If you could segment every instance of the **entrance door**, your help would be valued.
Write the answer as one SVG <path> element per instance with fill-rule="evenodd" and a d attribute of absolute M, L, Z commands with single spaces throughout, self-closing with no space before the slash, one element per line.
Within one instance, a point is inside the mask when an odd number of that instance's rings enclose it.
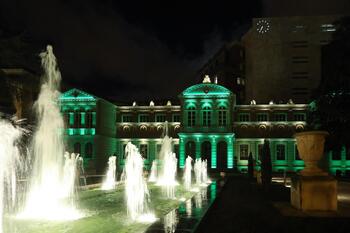
<path fill-rule="evenodd" d="M 212 168 L 211 167 L 211 143 L 208 141 L 204 141 L 201 145 L 201 158 L 207 160 L 208 169 Z"/>
<path fill-rule="evenodd" d="M 223 171 L 227 169 L 227 143 L 224 141 L 220 141 L 217 145 L 217 168 L 219 171 Z"/>
<path fill-rule="evenodd" d="M 185 152 L 185 158 L 186 160 L 187 156 L 190 156 L 193 160 L 194 162 L 196 158 L 195 151 L 195 142 L 193 141 L 189 141 L 186 143 Z"/>

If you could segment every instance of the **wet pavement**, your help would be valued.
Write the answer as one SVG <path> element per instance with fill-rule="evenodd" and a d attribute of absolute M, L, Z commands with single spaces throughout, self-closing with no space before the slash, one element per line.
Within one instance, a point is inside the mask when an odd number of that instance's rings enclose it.
<path fill-rule="evenodd" d="M 192 198 L 182 202 L 178 208 L 173 210 L 166 215 L 161 219 L 153 224 L 147 229 L 147 233 L 165 233 L 180 232 L 178 233 L 187 232 L 193 232 L 197 227 L 204 216 L 214 201 L 224 185 L 225 181 L 221 180 L 219 181 L 213 181 L 209 186 L 200 188 L 199 192 L 195 194 Z"/>

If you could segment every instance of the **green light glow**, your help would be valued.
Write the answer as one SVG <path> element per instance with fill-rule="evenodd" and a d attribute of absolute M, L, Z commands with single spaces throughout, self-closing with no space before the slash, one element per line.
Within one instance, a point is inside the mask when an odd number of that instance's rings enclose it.
<path fill-rule="evenodd" d="M 179 156 L 179 166 L 180 168 L 184 168 L 185 162 L 185 145 L 184 140 L 182 136 L 180 136 L 180 141 Z"/>
<path fill-rule="evenodd" d="M 68 128 L 68 135 L 73 135 L 74 134 L 74 130 L 70 128 L 69 130 Z"/>
<path fill-rule="evenodd" d="M 95 135 L 95 128 L 91 128 L 91 135 Z"/>
<path fill-rule="evenodd" d="M 85 129 L 84 128 L 80 128 L 79 132 L 80 130 L 79 134 L 81 135 L 85 135 Z"/>
<path fill-rule="evenodd" d="M 85 125 L 85 117 L 86 113 L 85 112 L 81 112 L 81 125 Z"/>
<path fill-rule="evenodd" d="M 70 125 L 74 125 L 74 113 L 73 112 L 69 112 L 69 123 Z"/>
<path fill-rule="evenodd" d="M 217 185 L 216 181 L 213 181 L 210 188 L 211 195 L 210 196 L 211 201 L 214 201 L 216 197 L 216 193 Z"/>

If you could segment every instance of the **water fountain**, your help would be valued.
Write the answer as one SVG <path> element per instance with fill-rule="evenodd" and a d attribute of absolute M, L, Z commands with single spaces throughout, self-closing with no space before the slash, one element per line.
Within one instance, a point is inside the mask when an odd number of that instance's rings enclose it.
<path fill-rule="evenodd" d="M 110 156 L 108 162 L 108 168 L 105 181 L 103 183 L 101 189 L 104 190 L 110 190 L 115 188 L 116 184 L 116 156 Z"/>
<path fill-rule="evenodd" d="M 147 203 L 149 202 L 149 193 L 148 189 L 147 184 L 143 176 L 143 159 L 136 146 L 129 142 L 125 148 L 125 155 L 126 159 L 123 174 L 125 181 L 125 195 L 127 207 L 127 211 L 128 215 L 133 221 L 137 220 L 138 221 L 145 222 L 143 221 L 151 222 L 155 221 L 155 216 L 149 212 Z"/>
<path fill-rule="evenodd" d="M 156 182 L 157 180 L 158 171 L 157 166 L 158 166 L 157 161 L 158 160 L 153 160 L 151 168 L 151 172 L 148 180 L 150 182 Z"/>
<path fill-rule="evenodd" d="M 38 124 L 34 136 L 32 147 L 32 152 L 34 160 L 28 194 L 24 208 L 22 212 L 17 217 L 22 218 L 42 219 L 51 220 L 67 220 L 76 219 L 83 216 L 77 211 L 74 205 L 74 192 L 71 191 L 71 186 L 64 182 L 71 182 L 71 179 L 64 179 L 63 173 L 64 163 L 64 152 L 63 133 L 64 125 L 59 106 L 58 99 L 60 94 L 59 89 L 61 78 L 60 72 L 58 69 L 55 57 L 51 46 L 47 46 L 47 50 L 40 54 L 42 66 L 45 72 L 42 78 L 42 84 L 38 99 L 34 106 L 36 111 Z"/>
<path fill-rule="evenodd" d="M 189 156 L 187 156 L 185 163 L 184 174 L 183 179 L 184 177 L 184 183 L 186 190 L 190 190 L 191 189 L 192 169 L 192 163 L 193 159 Z"/>
<path fill-rule="evenodd" d="M 172 152 L 172 138 L 168 136 L 168 123 L 166 120 L 165 125 L 165 135 L 163 139 L 161 148 L 160 153 L 160 160 L 162 164 L 160 173 L 158 177 L 157 185 L 159 185 L 163 186 L 165 190 L 164 190 L 167 198 L 175 198 L 175 186 L 178 185 L 177 180 L 176 182 L 177 161 L 176 154 Z"/>
<path fill-rule="evenodd" d="M 208 179 L 207 164 L 207 160 L 203 160 L 201 164 L 202 165 L 201 170 L 202 184 L 205 185 L 210 184 L 211 182 L 209 178 Z"/>
<path fill-rule="evenodd" d="M 194 166 L 195 177 L 196 183 L 197 185 L 201 185 L 202 181 L 202 160 L 199 158 L 198 157 L 195 161 Z"/>
<path fill-rule="evenodd" d="M 20 159 L 20 151 L 17 145 L 16 141 L 20 138 L 24 131 L 19 127 L 18 127 L 6 120 L 0 118 L 0 130 L 1 134 L 0 141 L 0 233 L 4 232 L 3 231 L 3 222 L 4 208 L 9 207 L 8 209 L 13 209 L 15 202 L 17 189 L 16 191 L 17 173 L 21 166 Z"/>

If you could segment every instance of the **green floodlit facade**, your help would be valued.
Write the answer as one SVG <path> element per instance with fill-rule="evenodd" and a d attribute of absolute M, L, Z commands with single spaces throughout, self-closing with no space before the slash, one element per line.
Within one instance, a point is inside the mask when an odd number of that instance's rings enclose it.
<path fill-rule="evenodd" d="M 161 146 L 165 120 L 169 122 L 169 134 L 173 139 L 173 149 L 178 158 L 180 168 L 184 167 L 186 157 L 207 159 L 209 168 L 213 171 L 231 171 L 235 169 L 242 172 L 247 172 L 248 157 L 251 152 L 256 161 L 256 168 L 259 169 L 259 157 L 261 153 L 264 139 L 269 139 L 274 172 L 295 172 L 303 169 L 304 164 L 298 155 L 294 133 L 301 131 L 305 128 L 308 104 L 276 104 L 272 103 L 263 105 L 252 104 L 248 105 L 236 105 L 236 95 L 223 86 L 211 82 L 207 77 L 202 83 L 191 86 L 185 90 L 179 95 L 180 105 L 172 105 L 169 100 L 165 105 L 157 105 L 151 101 L 149 105 L 138 106 L 135 102 L 130 106 L 115 105 L 107 101 L 77 89 L 68 90 L 60 96 L 61 109 L 65 122 L 65 137 L 67 151 L 79 153 L 84 159 L 84 164 L 89 174 L 103 174 L 106 168 L 108 157 L 116 154 L 119 170 L 124 166 L 124 147 L 130 141 L 138 147 L 144 159 L 145 168 L 150 169 L 153 160 L 157 159 Z M 326 157 L 329 171 L 334 174 L 350 174 L 350 154 L 349 149 L 344 148 L 339 154 L 329 153 Z"/>

